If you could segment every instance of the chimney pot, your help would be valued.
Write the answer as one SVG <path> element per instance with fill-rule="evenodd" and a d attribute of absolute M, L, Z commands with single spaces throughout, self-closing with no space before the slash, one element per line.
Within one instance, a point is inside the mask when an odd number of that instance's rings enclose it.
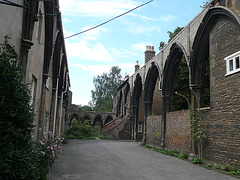
<path fill-rule="evenodd" d="M 145 64 L 155 56 L 154 46 L 148 46 L 147 44 L 146 48 L 147 48 L 145 52 Z"/>

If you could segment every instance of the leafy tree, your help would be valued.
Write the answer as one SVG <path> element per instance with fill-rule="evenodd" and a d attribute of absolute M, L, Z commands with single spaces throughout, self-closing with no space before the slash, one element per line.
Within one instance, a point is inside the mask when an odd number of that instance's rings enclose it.
<path fill-rule="evenodd" d="M 184 27 L 177 27 L 174 31 L 174 32 L 169 31 L 167 32 L 169 36 L 168 44 L 183 28 Z"/>
<path fill-rule="evenodd" d="M 97 75 L 97 77 L 94 77 L 93 81 L 95 88 L 95 89 L 91 91 L 92 95 L 92 103 L 95 105 L 94 110 L 96 111 L 111 112 L 113 107 L 113 98 L 116 96 L 117 88 L 122 82 L 122 78 L 121 73 L 120 75 L 121 70 L 118 66 L 114 66 L 110 68 L 110 73 L 104 73 L 101 75 Z"/>
<path fill-rule="evenodd" d="M 160 51 L 166 46 L 165 42 L 161 41 L 160 43 L 159 50 Z"/>
<path fill-rule="evenodd" d="M 190 99 L 190 95 L 191 93 L 189 87 L 189 71 L 187 65 L 186 60 L 184 56 L 182 56 L 182 58 L 179 64 L 179 65 L 174 83 L 174 87 L 172 103 L 172 110 L 174 111 L 184 109 L 188 109 L 188 102 L 183 97 L 176 94 L 175 92 L 177 92 Z"/>

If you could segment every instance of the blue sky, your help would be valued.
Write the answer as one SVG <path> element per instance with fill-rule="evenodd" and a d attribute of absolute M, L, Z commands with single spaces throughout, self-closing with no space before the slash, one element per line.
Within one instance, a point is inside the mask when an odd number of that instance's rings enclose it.
<path fill-rule="evenodd" d="M 70 74 L 71 90 L 73 93 L 73 104 L 87 105 L 91 98 L 91 90 L 94 89 L 93 81 L 93 77 L 109 71 L 111 66 L 118 65 L 122 70 L 122 76 L 124 77 L 125 73 L 132 74 L 134 71 L 134 66 L 138 60 L 141 66 L 144 62 L 144 53 L 147 45 L 154 46 L 157 55 L 160 41 L 168 42 L 168 31 L 173 31 L 177 26 L 181 27 L 185 26 L 202 10 L 203 0 L 154 0 L 154 1 L 132 12 L 98 28 L 79 35 L 65 40 Z M 64 36 L 66 37 L 82 31 L 102 23 L 110 19 L 144 3 L 148 2 L 148 0 L 60 0 L 60 7 L 64 29 Z"/>

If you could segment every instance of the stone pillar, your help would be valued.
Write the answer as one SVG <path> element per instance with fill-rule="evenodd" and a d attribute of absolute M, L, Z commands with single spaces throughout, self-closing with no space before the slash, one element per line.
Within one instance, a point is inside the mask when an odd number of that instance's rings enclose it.
<path fill-rule="evenodd" d="M 166 127 L 167 115 L 166 115 L 170 110 L 171 97 L 168 95 L 164 95 L 166 96 L 162 96 L 163 102 L 163 107 L 162 105 L 163 110 L 162 115 L 161 132 L 161 147 L 163 147 L 164 148 L 166 144 Z"/>
<path fill-rule="evenodd" d="M 20 65 L 22 66 L 24 75 L 26 75 L 26 71 L 28 62 L 28 55 L 29 51 L 33 45 L 34 44 L 30 41 L 25 39 L 21 39 L 21 45 L 20 60 Z"/>

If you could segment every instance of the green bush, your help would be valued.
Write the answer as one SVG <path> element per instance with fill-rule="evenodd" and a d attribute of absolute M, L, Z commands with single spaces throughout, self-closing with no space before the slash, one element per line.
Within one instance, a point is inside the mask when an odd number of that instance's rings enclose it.
<path fill-rule="evenodd" d="M 90 125 L 82 123 L 81 122 L 81 121 L 76 122 L 78 123 L 73 124 L 72 128 L 70 128 L 70 129 L 66 131 L 66 137 L 70 139 L 86 139 L 86 138 L 94 136 L 95 128 Z"/>
<path fill-rule="evenodd" d="M 188 160 L 189 156 L 189 155 L 185 153 L 180 155 L 179 154 L 179 158 L 186 160 Z"/>
<path fill-rule="evenodd" d="M 36 159 L 34 154 L 32 151 L 31 134 L 33 126 L 33 113 L 31 112 L 30 99 L 31 99 L 30 94 L 28 87 L 24 82 L 24 77 L 21 69 L 17 61 L 17 56 L 13 47 L 8 44 L 8 39 L 9 38 L 5 37 L 5 43 L 0 45 L 0 120 L 0 158 L 1 170 L 0 179 L 33 179 L 38 177 L 37 165 L 35 161 Z"/>
<path fill-rule="evenodd" d="M 202 164 L 202 159 L 198 158 L 193 158 L 192 162 L 194 163 L 192 164 Z"/>

